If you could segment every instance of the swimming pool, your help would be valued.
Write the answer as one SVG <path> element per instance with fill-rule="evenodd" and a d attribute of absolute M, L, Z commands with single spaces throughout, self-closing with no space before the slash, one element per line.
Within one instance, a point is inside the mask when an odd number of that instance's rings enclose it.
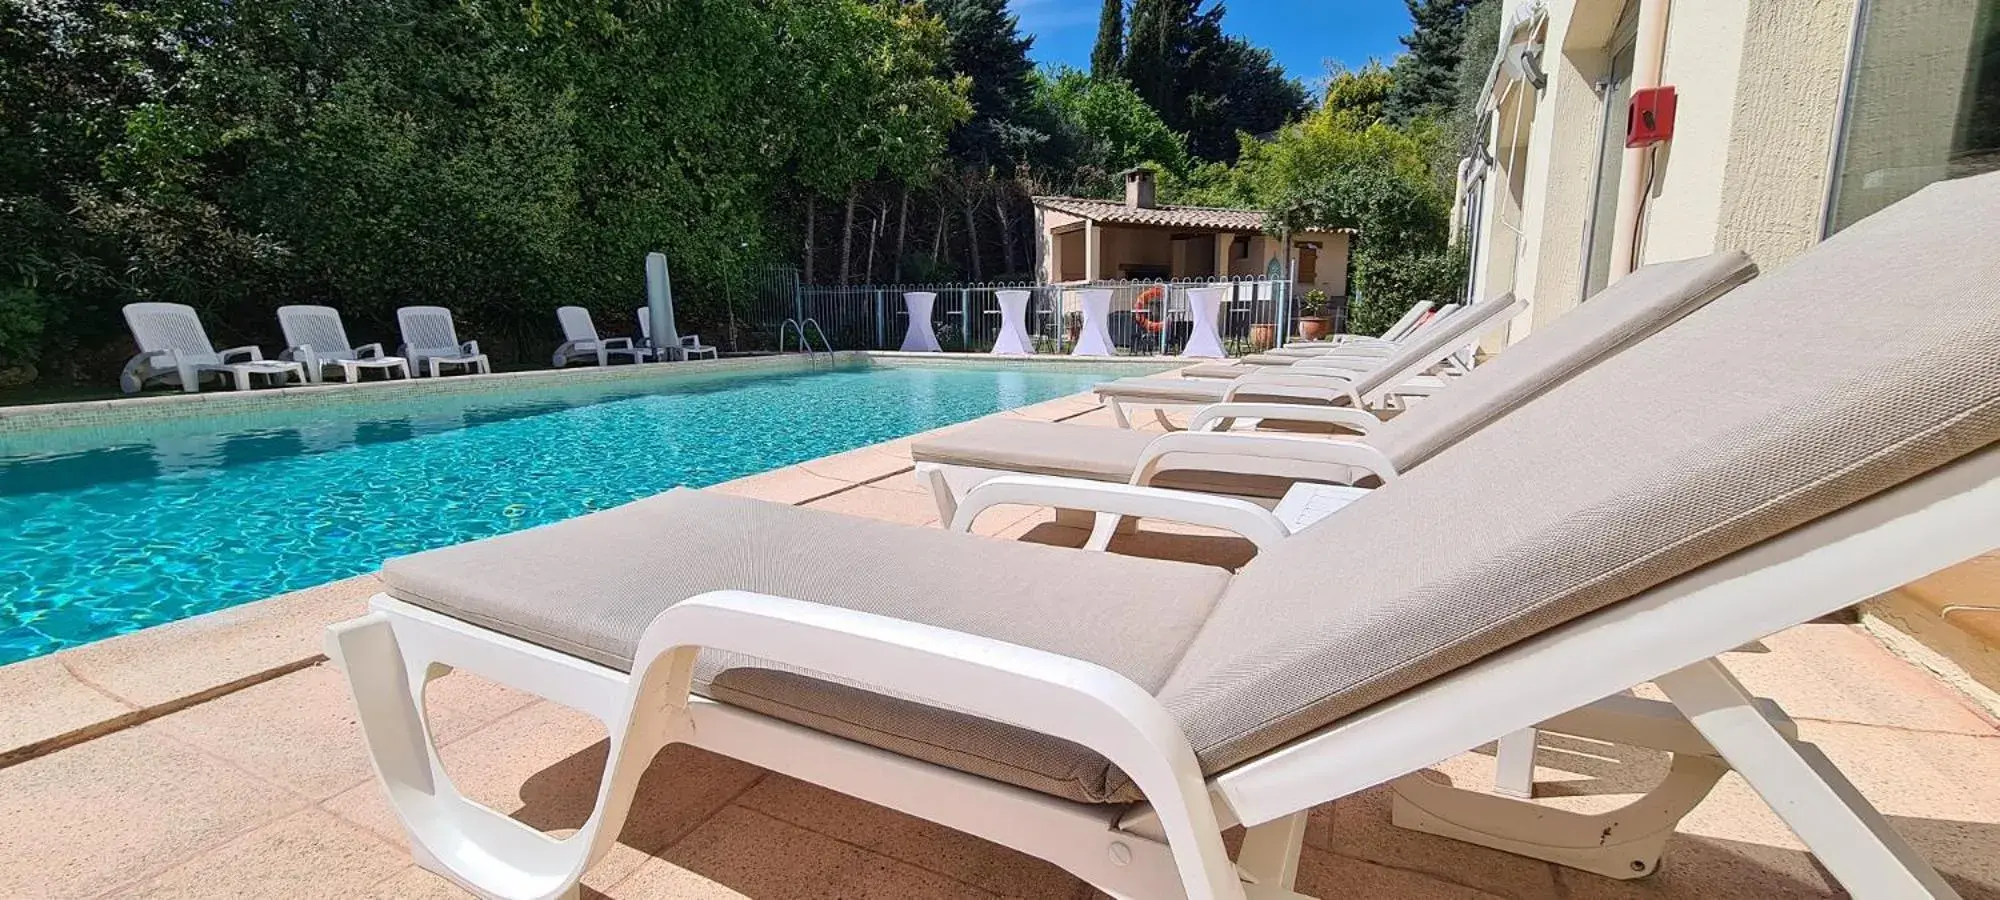
<path fill-rule="evenodd" d="M 1013 370 L 867 366 L 701 379 L 637 379 L 582 386 L 428 398 L 146 426 L 133 432 L 50 441 L 0 440 L 0 654 L 0 664 L 373 570 L 385 558 L 559 520 L 681 486 L 704 486 L 1087 389 L 1107 376 L 1104 371 L 1038 367 Z"/>

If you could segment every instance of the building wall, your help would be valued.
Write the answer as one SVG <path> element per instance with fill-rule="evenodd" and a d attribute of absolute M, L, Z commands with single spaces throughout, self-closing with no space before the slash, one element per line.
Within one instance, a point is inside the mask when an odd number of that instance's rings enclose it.
<path fill-rule="evenodd" d="M 1675 87 L 1679 98 L 1675 138 L 1652 154 L 1652 181 L 1645 196 L 1637 258 L 1641 263 L 1687 258 L 1725 249 L 1744 249 L 1763 265 L 1774 266 L 1816 242 L 1855 0 L 1671 0 L 1661 82 Z M 1505 341 L 1519 340 L 1584 300 L 1584 258 L 1604 115 L 1597 84 L 1609 74 L 1616 25 L 1626 0 L 1547 0 L 1543 91 L 1515 93 L 1498 111 L 1482 211 L 1480 270 L 1474 276 L 1480 297 L 1512 291 L 1530 302 L 1530 313 L 1515 320 Z M 1627 168 L 1647 164 L 1647 152 L 1632 151 L 1622 161 Z M 1613 110 L 1612 140 L 1624 133 L 1623 110 Z M 1512 0 L 1509 13 L 1528 1 Z"/>
<path fill-rule="evenodd" d="M 1084 236 L 1080 227 L 1073 233 L 1055 234 L 1057 230 L 1082 223 L 1079 217 L 1053 210 L 1037 208 L 1040 232 L 1038 243 L 1040 255 L 1037 270 L 1045 278 L 1058 281 L 1080 280 L 1084 271 L 1085 255 Z"/>
<path fill-rule="evenodd" d="M 1741 67 L 1731 147 L 1724 176 L 1723 199 L 1716 235 L 1716 246 L 1744 250 L 1763 267 L 1775 267 L 1818 242 L 1843 77 L 1852 29 L 1853 0 L 1762 0 L 1750 6 L 1744 30 L 1744 58 L 1759 63 Z"/>
<path fill-rule="evenodd" d="M 1320 247 L 1317 260 L 1316 278 L 1310 280 L 1300 279 L 1300 290 L 1318 289 L 1323 291 L 1330 297 L 1345 296 L 1348 292 L 1347 274 L 1350 246 L 1349 235 L 1342 233 L 1312 232 L 1300 232 L 1295 237 L 1296 241 L 1317 243 Z M 1271 244 L 1274 251 L 1282 248 L 1278 243 L 1272 240 Z"/>

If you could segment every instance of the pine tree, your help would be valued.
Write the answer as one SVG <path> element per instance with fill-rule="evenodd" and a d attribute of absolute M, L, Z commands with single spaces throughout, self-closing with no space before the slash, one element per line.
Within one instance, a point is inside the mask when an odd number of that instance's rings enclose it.
<path fill-rule="evenodd" d="M 1115 77 L 1120 74 L 1124 60 L 1124 39 L 1125 35 L 1124 0 L 1104 0 L 1096 41 L 1091 60 L 1092 77 L 1101 78 Z"/>
<path fill-rule="evenodd" d="M 1386 116 L 1392 123 L 1405 124 L 1420 117 L 1442 118 L 1448 115 L 1456 100 L 1458 68 L 1463 46 L 1466 14 L 1475 0 L 1405 0 L 1414 25 L 1412 32 L 1400 39 L 1407 52 L 1399 57 L 1391 68 L 1397 82 L 1385 107 Z"/>
<path fill-rule="evenodd" d="M 944 0 L 931 4 L 944 23 L 949 36 L 948 69 L 969 79 L 973 116 L 953 131 L 949 142 L 952 156 L 973 166 L 1011 168 L 1039 138 L 1022 118 L 1031 104 L 1033 64 L 1027 56 L 1033 40 L 1019 35 L 1017 18 L 1007 10 L 1006 0 Z"/>
<path fill-rule="evenodd" d="M 1201 159 L 1234 161 L 1238 149 L 1237 132 L 1260 134 L 1275 130 L 1304 107 L 1304 88 L 1284 74 L 1269 52 L 1223 32 L 1224 4 L 1205 0 L 1134 0 L 1124 73 L 1140 96 L 1155 108 L 1170 128 L 1188 135 L 1189 151 Z"/>

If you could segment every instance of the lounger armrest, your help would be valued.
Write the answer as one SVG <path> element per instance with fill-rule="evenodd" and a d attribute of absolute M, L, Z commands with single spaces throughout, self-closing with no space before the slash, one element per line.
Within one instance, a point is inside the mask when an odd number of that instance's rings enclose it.
<path fill-rule="evenodd" d="M 248 361 L 263 361 L 263 356 L 260 348 L 255 346 L 245 346 L 220 350 L 217 357 L 224 363 L 232 362 L 231 357 L 236 356 L 246 356 Z"/>
<path fill-rule="evenodd" d="M 380 342 L 362 345 L 352 349 L 357 359 L 381 358 L 385 356 L 384 347 Z"/>
<path fill-rule="evenodd" d="M 1322 437 L 1204 431 L 1186 431 L 1163 434 L 1145 447 L 1129 483 L 1146 486 L 1166 468 L 1162 465 L 1171 455 L 1204 457 L 1199 467 L 1177 466 L 1172 468 L 1194 468 L 1250 474 L 1271 474 L 1283 477 L 1301 466 L 1342 467 L 1370 472 L 1386 484 L 1401 476 L 1393 462 L 1372 446 L 1354 441 L 1332 440 Z"/>
<path fill-rule="evenodd" d="M 315 349 L 309 344 L 300 344 L 288 348 L 280 354 L 279 359 L 284 361 L 313 362 L 316 358 Z"/>
<path fill-rule="evenodd" d="M 618 338 L 603 339 L 598 342 L 599 347 L 606 350 L 623 350 L 628 351 L 633 349 L 633 340 L 629 337 L 616 337 Z"/>
<path fill-rule="evenodd" d="M 479 345 L 476 340 L 470 340 L 463 342 L 460 347 L 461 352 L 467 355 L 478 355 L 481 353 Z"/>
<path fill-rule="evenodd" d="M 1330 403 L 1344 398 L 1351 407 L 1358 409 L 1364 408 L 1363 399 L 1348 379 L 1330 375 L 1300 375 L 1255 377 L 1248 375 L 1235 379 L 1225 391 L 1223 402 L 1237 402 L 1238 397 L 1277 397 Z"/>
<path fill-rule="evenodd" d="M 1232 420 L 1270 420 L 1312 422 L 1336 425 L 1364 435 L 1383 424 L 1378 417 L 1362 409 L 1301 404 L 1229 402 L 1210 405 L 1199 410 L 1192 416 L 1186 430 L 1191 432 L 1226 431 L 1224 425 Z"/>
<path fill-rule="evenodd" d="M 1048 476 L 1015 475 L 991 478 L 967 493 L 949 527 L 954 531 L 967 532 L 980 514 L 995 505 L 1021 505 L 1056 508 L 1170 521 L 1219 528 L 1248 539 L 1262 551 L 1289 536 L 1289 530 L 1269 510 L 1244 500 L 1194 492 Z"/>
<path fill-rule="evenodd" d="M 786 665 L 1065 740 L 1097 752 L 1130 777 L 1159 812 L 1182 878 L 1192 896 L 1242 896 L 1235 868 L 1226 855 L 1209 790 L 1185 733 L 1155 696 L 1123 676 L 1096 664 L 1007 642 L 910 621 L 794 599 L 736 591 L 716 591 L 687 599 L 658 614 L 639 640 L 630 687 L 632 708 L 642 712 L 685 703 L 697 650 L 713 649 Z M 1005 591 L 995 591 L 991 602 L 1006 604 Z"/>

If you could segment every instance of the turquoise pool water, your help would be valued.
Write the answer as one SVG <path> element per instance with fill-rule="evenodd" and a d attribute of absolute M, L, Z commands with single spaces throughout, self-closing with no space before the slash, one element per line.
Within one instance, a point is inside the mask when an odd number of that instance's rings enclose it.
<path fill-rule="evenodd" d="M 617 386 L 419 400 L 150 427 L 141 435 L 87 438 L 87 447 L 0 441 L 0 637 L 0 664 L 373 570 L 384 558 L 577 516 L 682 485 L 704 486 L 1079 391 L 1105 379 L 1105 372 L 876 367 L 688 381 L 620 382 Z"/>

